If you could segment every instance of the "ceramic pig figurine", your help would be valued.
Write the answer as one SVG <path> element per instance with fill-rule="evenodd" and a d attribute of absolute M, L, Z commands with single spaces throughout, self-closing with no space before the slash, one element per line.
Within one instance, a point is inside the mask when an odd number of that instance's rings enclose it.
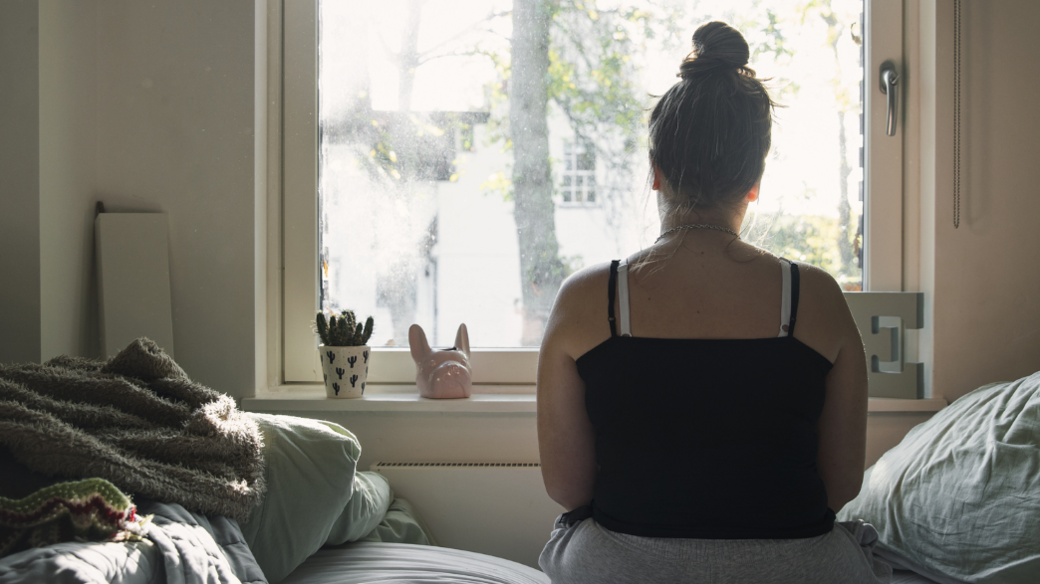
<path fill-rule="evenodd" d="M 437 351 L 431 350 L 423 330 L 418 324 L 413 324 L 409 330 L 410 350 L 417 367 L 416 383 L 421 397 L 430 398 L 467 398 L 471 396 L 472 386 L 469 359 L 470 350 L 467 330 L 465 324 L 461 324 L 456 335 L 455 346 L 449 349 Z"/>

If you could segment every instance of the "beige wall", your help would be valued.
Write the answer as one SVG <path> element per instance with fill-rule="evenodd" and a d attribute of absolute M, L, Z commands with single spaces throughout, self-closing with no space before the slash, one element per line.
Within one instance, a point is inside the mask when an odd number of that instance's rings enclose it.
<path fill-rule="evenodd" d="M 469 414 L 409 412 L 405 413 L 284 411 L 279 413 L 331 421 L 346 427 L 357 436 L 363 450 L 357 467 L 365 471 L 375 462 L 384 461 L 407 462 L 538 462 L 539 458 L 535 415 L 527 413 Z"/>
<path fill-rule="evenodd" d="M 46 359 L 60 354 L 93 355 L 98 352 L 96 299 L 93 258 L 93 197 L 96 190 L 96 110 L 97 94 L 95 57 L 96 37 L 96 4 L 94 0 L 52 0 L 39 3 L 39 114 L 40 302 L 41 358 Z"/>
<path fill-rule="evenodd" d="M 366 470 L 375 462 L 383 461 L 404 462 L 539 462 L 536 417 L 533 413 L 490 414 L 337 412 L 282 411 L 277 413 L 332 421 L 347 428 L 357 436 L 363 449 L 358 468 Z M 875 412 L 868 416 L 866 467 L 871 466 L 885 452 L 900 442 L 912 427 L 927 420 L 932 414 L 928 412 Z"/>
<path fill-rule="evenodd" d="M 38 194 L 40 185 L 39 132 L 39 14 L 36 0 L 13 0 L 0 3 L 0 363 L 40 360 L 40 206 Z"/>
<path fill-rule="evenodd" d="M 4 91 L 0 93 L 0 108 L 4 121 L 0 136 L 0 169 L 3 209 L 0 215 L 0 240 L 4 244 L 0 262 L 2 300 L 0 308 L 0 362 L 40 361 L 60 354 L 89 355 L 96 353 L 97 328 L 94 305 L 92 238 L 93 203 L 90 199 L 95 189 L 95 131 L 96 77 L 94 64 L 96 16 L 94 0 L 55 0 L 48 2 L 22 0 L 0 3 L 0 79 L 4 79 Z"/>
<path fill-rule="evenodd" d="M 97 55 L 97 162 L 98 194 L 110 211 L 162 211 L 168 213 L 172 312 L 177 360 L 197 381 L 235 396 L 251 395 L 254 389 L 254 210 L 254 0 L 200 0 L 148 3 L 126 0 L 100 0 L 98 4 Z"/>
<path fill-rule="evenodd" d="M 1033 41 L 1035 23 L 1040 17 L 1040 3 L 963 1 L 962 72 L 962 168 L 961 223 L 958 230 L 953 228 L 952 161 L 952 8 L 941 2 L 936 13 L 938 69 L 932 87 L 922 91 L 935 107 L 933 148 L 937 158 L 928 170 L 933 173 L 921 198 L 922 289 L 930 293 L 932 334 L 924 338 L 926 349 L 932 353 L 932 393 L 952 400 L 988 382 L 1016 379 L 1040 370 L 1040 232 L 1040 193 L 1035 178 L 1040 130 L 1040 79 L 1032 72 L 1040 62 L 1040 45 Z"/>
<path fill-rule="evenodd" d="M 109 211 L 161 211 L 169 214 L 172 304 L 178 361 L 199 381 L 236 396 L 250 395 L 254 390 L 256 285 L 254 162 L 254 0 L 212 1 L 204 0 L 146 3 L 124 0 L 14 0 L 0 3 L 0 109 L 4 126 L 0 134 L 0 172 L 4 211 L 0 217 L 0 362 L 36 361 L 64 353 L 92 356 L 98 352 L 92 244 L 94 203 L 101 199 Z"/>

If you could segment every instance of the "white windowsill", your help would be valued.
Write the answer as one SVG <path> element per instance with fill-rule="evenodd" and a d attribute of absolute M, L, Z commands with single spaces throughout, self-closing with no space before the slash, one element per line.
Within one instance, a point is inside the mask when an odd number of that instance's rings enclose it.
<path fill-rule="evenodd" d="M 328 399 L 320 385 L 285 385 L 258 393 L 256 397 L 242 399 L 243 410 L 255 412 L 375 412 L 392 413 L 396 412 L 459 413 L 523 413 L 534 414 L 536 410 L 536 398 L 533 386 L 510 385 L 476 386 L 472 397 L 465 399 L 431 399 L 420 397 L 414 385 L 387 385 L 371 386 L 360 399 Z M 868 412 L 937 412 L 948 404 L 944 398 L 913 400 L 884 398 L 869 398 Z"/>
<path fill-rule="evenodd" d="M 869 398 L 868 403 L 868 412 L 874 413 L 883 412 L 938 412 L 948 405 L 947 399 L 943 398 L 909 399 L 881 398 Z"/>
<path fill-rule="evenodd" d="M 371 385 L 362 397 L 350 399 L 327 398 L 322 385 L 285 385 L 259 393 L 253 398 L 243 398 L 242 403 L 243 410 L 257 412 L 312 412 L 319 411 L 342 412 L 411 412 L 488 413 L 536 413 L 534 386 L 503 385 L 485 386 L 475 386 L 473 396 L 465 399 L 432 399 L 420 397 L 414 385 Z"/>

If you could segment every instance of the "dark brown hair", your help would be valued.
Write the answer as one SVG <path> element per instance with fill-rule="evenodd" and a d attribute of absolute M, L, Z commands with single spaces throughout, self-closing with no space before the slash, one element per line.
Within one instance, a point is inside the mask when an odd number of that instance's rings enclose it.
<path fill-rule="evenodd" d="M 683 60 L 678 76 L 682 78 L 662 96 L 652 111 L 649 126 L 650 159 L 661 169 L 664 178 L 679 197 L 683 207 L 713 208 L 737 203 L 762 176 L 771 140 L 772 111 L 775 106 L 762 83 L 748 66 L 749 46 L 739 32 L 722 22 L 710 22 L 697 29 L 693 36 L 693 51 Z"/>

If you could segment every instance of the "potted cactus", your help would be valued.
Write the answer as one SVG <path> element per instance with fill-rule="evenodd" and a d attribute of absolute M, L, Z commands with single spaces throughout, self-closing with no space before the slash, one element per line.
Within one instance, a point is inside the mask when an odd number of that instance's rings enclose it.
<path fill-rule="evenodd" d="M 370 315 L 363 324 L 357 321 L 353 311 L 345 310 L 338 316 L 334 315 L 327 319 L 323 313 L 319 312 L 316 317 L 316 328 L 322 343 L 318 348 L 328 398 L 356 398 L 362 396 L 367 382 L 368 365 L 370 350 L 367 343 L 372 334 L 374 320 Z"/>

